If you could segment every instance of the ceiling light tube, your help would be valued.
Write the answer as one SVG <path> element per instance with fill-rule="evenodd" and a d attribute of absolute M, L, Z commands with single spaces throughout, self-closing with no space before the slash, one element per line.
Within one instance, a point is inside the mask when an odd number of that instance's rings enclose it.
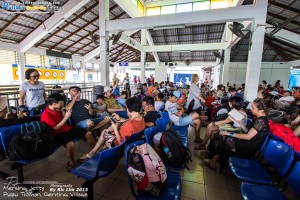
<path fill-rule="evenodd" d="M 65 21 L 64 17 L 63 19 L 62 17 L 60 20 L 53 25 L 47 29 L 47 33 L 48 31 L 49 33 L 53 31 Z"/>
<path fill-rule="evenodd" d="M 170 29 L 181 28 L 185 28 L 185 25 L 175 25 L 173 26 L 163 26 L 153 27 L 153 30 L 157 30 Z"/>

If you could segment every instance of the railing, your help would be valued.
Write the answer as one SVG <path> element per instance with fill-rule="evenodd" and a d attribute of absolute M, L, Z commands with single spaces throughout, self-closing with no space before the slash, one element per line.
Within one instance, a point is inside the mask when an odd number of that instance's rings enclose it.
<path fill-rule="evenodd" d="M 62 91 L 70 100 L 69 88 L 70 86 L 74 86 L 75 85 L 80 87 L 81 89 L 81 98 L 86 99 L 92 102 L 94 102 L 96 98 L 96 94 L 94 90 L 96 83 L 91 84 L 89 83 L 85 84 L 81 83 L 71 83 L 69 84 L 58 84 L 61 86 L 65 86 L 65 87 L 53 89 L 51 88 L 56 84 L 45 84 L 46 88 L 46 94 L 47 96 L 55 92 Z M 3 86 L 0 86 L 0 97 L 1 101 L 6 101 L 7 110 L 9 111 L 11 106 L 15 106 L 18 111 L 19 107 L 19 94 L 18 89 L 19 91 L 19 84 L 17 88 L 16 85 L 5 86 L 1 85 Z M 137 89 L 137 85 L 133 83 L 130 87 L 132 95 L 136 93 Z M 124 90 L 124 86 L 120 85 L 120 91 Z M 92 86 L 87 86 L 89 85 L 94 85 Z M 2 89 L 5 88 L 5 90 Z"/>

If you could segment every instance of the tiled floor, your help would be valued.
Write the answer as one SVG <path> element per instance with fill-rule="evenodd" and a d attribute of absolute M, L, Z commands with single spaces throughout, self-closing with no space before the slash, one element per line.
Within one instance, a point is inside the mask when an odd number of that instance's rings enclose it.
<path fill-rule="evenodd" d="M 217 173 L 211 170 L 202 164 L 203 162 L 198 152 L 192 150 L 193 156 L 192 155 L 193 162 L 189 164 L 190 170 L 185 170 L 181 172 L 183 187 L 181 200 L 203 200 L 241 200 L 240 187 L 241 182 L 234 177 L 229 170 L 225 170 L 222 174 Z M 24 170 L 25 180 L 32 181 L 57 181 L 63 183 L 70 184 L 74 187 L 80 187 L 84 180 L 66 172 L 66 166 L 65 149 L 61 148 L 56 152 L 45 160 L 24 166 Z M 107 177 L 98 180 L 94 185 L 94 200 L 129 200 L 134 199 L 131 194 L 130 189 L 127 183 L 127 178 L 125 174 L 124 163 L 124 158 L 123 158 L 114 172 Z M 0 199 L 27 199 L 48 199 L 63 200 L 69 198 L 63 197 L 48 197 L 28 198 L 19 196 L 18 198 L 7 197 L 3 197 L 4 193 L 2 184 L 6 181 L 0 179 Z M 89 150 L 86 143 L 81 141 L 76 144 L 76 157 L 78 157 Z M 16 176 L 16 172 L 10 170 L 9 161 L 0 161 L 0 169 L 7 172 L 12 176 Z M 289 199 L 297 199 L 292 191 L 288 188 L 285 193 Z M 195 144 L 193 142 L 193 131 L 190 131 L 190 135 L 189 139 L 190 149 L 193 150 Z M 42 194 L 49 191 L 50 185 L 43 185 L 45 190 Z M 202 136 L 206 128 L 202 128 Z"/>

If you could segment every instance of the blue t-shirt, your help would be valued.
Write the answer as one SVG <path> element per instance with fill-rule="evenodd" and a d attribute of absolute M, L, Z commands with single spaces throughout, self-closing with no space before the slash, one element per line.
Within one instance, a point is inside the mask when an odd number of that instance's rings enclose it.
<path fill-rule="evenodd" d="M 115 97 L 115 98 L 120 96 L 120 89 L 121 88 L 117 87 L 113 90 L 113 93 Z"/>

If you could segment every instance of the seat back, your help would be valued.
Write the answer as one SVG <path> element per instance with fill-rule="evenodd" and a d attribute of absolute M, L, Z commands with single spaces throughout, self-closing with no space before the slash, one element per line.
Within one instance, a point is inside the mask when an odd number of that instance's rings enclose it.
<path fill-rule="evenodd" d="M 7 151 L 9 145 L 14 135 L 18 135 L 21 134 L 21 125 L 23 124 L 17 124 L 19 125 L 15 125 L 6 127 L 0 129 L 0 134 L 2 146 L 6 154 L 6 156 L 8 156 Z"/>
<path fill-rule="evenodd" d="M 156 120 L 156 124 L 159 128 L 160 131 L 165 132 L 166 130 L 167 124 L 168 124 L 164 118 L 162 118 L 164 117 L 160 118 Z"/>
<path fill-rule="evenodd" d="M 189 125 L 183 126 L 172 125 L 171 128 L 173 128 L 175 131 L 176 129 L 176 131 L 180 137 L 187 137 L 188 133 L 188 129 Z"/>
<path fill-rule="evenodd" d="M 97 175 L 99 171 L 113 171 L 116 167 L 118 164 L 119 160 L 123 157 L 124 153 L 125 143 L 126 143 L 126 139 L 124 139 L 124 141 L 120 144 L 119 145 L 109 149 L 105 150 L 100 153 L 99 160 L 96 173 Z"/>
<path fill-rule="evenodd" d="M 168 112 L 163 112 L 161 113 L 162 117 L 163 118 L 164 118 L 166 123 L 169 123 L 170 121 L 170 120 Z"/>
<path fill-rule="evenodd" d="M 282 142 L 271 139 L 268 143 L 266 147 L 266 149 L 264 153 L 264 156 L 274 169 L 278 171 L 281 176 L 285 176 L 293 161 L 294 157 L 294 153 L 293 149 L 289 146 Z"/>
<path fill-rule="evenodd" d="M 291 187 L 296 193 L 300 198 L 300 161 L 297 161 L 294 166 L 291 172 L 288 177 L 288 183 Z"/>
<path fill-rule="evenodd" d="M 152 126 L 154 127 L 150 127 L 146 129 L 145 129 L 144 133 L 146 137 L 146 141 L 149 145 L 153 145 L 153 138 L 155 134 L 159 132 L 159 127 L 157 126 Z"/>
<path fill-rule="evenodd" d="M 261 147 L 260 146 L 260 151 L 258 152 L 263 153 L 264 149 L 265 150 L 267 143 L 268 142 L 270 137 L 270 133 L 268 133 L 265 137 L 264 141 Z"/>
<path fill-rule="evenodd" d="M 136 141 L 126 146 L 125 149 L 124 153 L 125 155 L 125 168 L 126 172 L 127 172 L 128 164 L 128 157 L 132 148 L 134 148 L 136 146 L 141 145 L 145 143 L 144 141 L 140 140 L 141 141 Z M 127 174 L 128 182 L 129 186 L 133 189 L 132 186 L 133 188 L 133 181 L 129 174 L 127 173 L 125 174 Z"/>
<path fill-rule="evenodd" d="M 143 132 L 142 130 L 141 132 L 135 133 L 130 136 L 127 140 L 126 145 L 130 144 L 141 139 Z"/>

